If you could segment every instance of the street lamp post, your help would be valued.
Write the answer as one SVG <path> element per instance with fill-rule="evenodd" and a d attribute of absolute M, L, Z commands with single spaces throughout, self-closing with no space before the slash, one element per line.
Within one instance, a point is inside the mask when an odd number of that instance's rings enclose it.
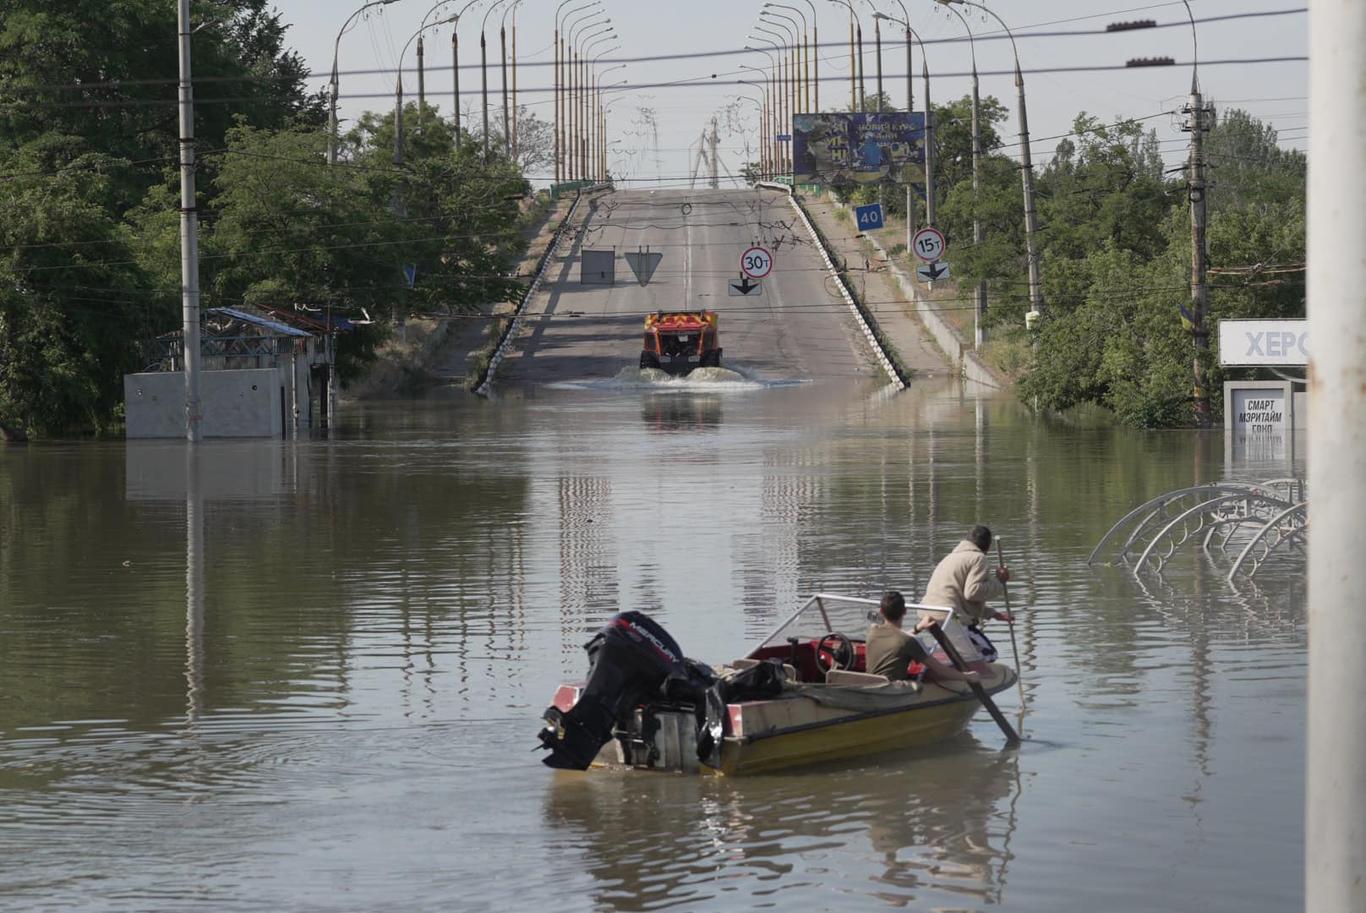
<path fill-rule="evenodd" d="M 612 53 L 621 49 L 618 45 L 598 53 L 593 59 L 590 104 L 591 128 L 587 145 L 588 153 L 589 171 L 594 180 L 598 179 L 602 140 L 602 78 L 606 73 L 626 67 L 624 63 L 598 70 L 598 63 L 605 54 Z"/>
<path fill-rule="evenodd" d="M 1036 245 L 1037 230 L 1031 153 L 1029 141 L 1024 81 L 1013 34 L 1003 20 L 989 8 L 973 0 L 936 0 L 946 6 L 961 4 L 983 10 L 995 19 L 1005 31 L 1010 40 L 1015 63 L 1015 81 L 1017 89 L 1019 127 L 1022 152 L 1021 171 L 1025 214 L 1025 226 L 1031 309 L 1035 320 L 1042 316 L 1043 310 L 1041 283 L 1041 268 Z"/>
<path fill-rule="evenodd" d="M 810 31 L 805 13 L 799 8 L 780 3 L 768 2 L 763 6 L 778 9 L 785 9 L 797 13 L 802 22 L 801 39 L 802 55 L 799 55 L 799 70 L 800 82 L 803 88 L 799 96 L 799 104 L 804 111 L 810 112 L 812 103 L 811 62 L 812 49 L 809 37 Z M 813 20 L 815 15 L 813 5 L 812 10 Z"/>
<path fill-rule="evenodd" d="M 334 50 L 329 87 L 329 125 L 328 164 L 336 164 L 337 159 L 338 131 L 337 105 L 339 94 L 338 56 L 340 40 L 361 14 L 372 7 L 387 5 L 397 0 L 372 0 L 363 5 L 349 16 L 337 34 L 334 44 Z"/>
<path fill-rule="evenodd" d="M 848 8 L 850 15 L 850 50 L 851 112 L 862 112 L 864 105 L 864 89 L 862 67 L 863 52 L 861 24 L 854 7 L 849 0 L 831 0 Z M 857 56 L 855 56 L 855 43 L 857 37 Z"/>
<path fill-rule="evenodd" d="M 971 58 L 971 101 L 972 166 L 973 172 L 972 183 L 974 204 L 973 227 L 973 238 L 974 248 L 981 249 L 983 235 L 980 217 L 980 173 L 981 151 L 979 112 L 980 97 L 979 84 L 975 54 L 975 37 L 966 19 L 959 10 L 945 4 L 960 20 L 968 35 Z M 984 343 L 986 338 L 984 321 L 988 306 L 987 282 L 980 278 L 975 293 L 975 313 L 974 346 L 979 349 Z"/>
<path fill-rule="evenodd" d="M 924 151 L 926 224 L 931 226 L 935 224 L 934 145 L 933 110 L 931 100 L 927 55 L 923 42 L 909 24 L 909 19 L 900 20 L 882 13 L 876 13 L 875 16 L 895 22 L 904 27 L 907 57 L 907 111 L 914 111 L 911 39 L 920 43 L 921 48 L 925 103 L 925 128 Z M 912 191 L 908 184 L 907 191 L 907 250 L 910 255 L 915 222 Z M 906 8 L 901 3 L 904 15 Z"/>
<path fill-rule="evenodd" d="M 574 0 L 561 0 L 556 10 L 553 40 L 554 49 L 555 93 L 554 153 L 555 161 L 555 179 L 558 184 L 565 179 L 564 157 L 565 139 L 565 125 L 567 94 L 567 66 L 565 42 L 562 37 L 562 29 L 567 23 L 568 17 L 601 4 L 604 0 L 593 0 L 572 9 L 565 15 L 563 10 Z"/>
<path fill-rule="evenodd" d="M 571 134 L 570 160 L 572 164 L 571 172 L 576 179 L 586 180 L 588 176 L 588 164 L 585 153 L 585 144 L 588 128 L 588 96 L 590 88 L 588 77 L 588 48 L 597 40 L 614 32 L 609 19 L 594 21 L 590 17 L 570 29 L 570 46 L 573 52 L 574 85 L 576 93 L 573 97 L 573 109 L 570 116 Z M 597 29 L 597 31 L 582 31 L 585 29 Z"/>
<path fill-rule="evenodd" d="M 506 0 L 494 0 L 486 10 L 480 26 L 481 78 L 483 151 L 483 160 L 487 163 L 490 153 L 489 114 L 486 30 L 489 15 Z"/>
<path fill-rule="evenodd" d="M 422 25 L 406 42 L 399 56 L 398 63 L 396 86 L 395 131 L 395 142 L 394 161 L 395 165 L 402 165 L 404 160 L 403 107 L 403 87 L 402 83 L 403 63 L 408 48 L 426 31 L 454 21 L 456 17 L 452 16 Z"/>
<path fill-rule="evenodd" d="M 767 178 L 770 172 L 769 123 L 768 89 L 766 85 L 741 79 L 737 81 L 760 90 L 760 99 L 756 102 L 759 106 L 760 120 L 760 156 L 759 167 L 761 180 Z M 741 67 L 753 69 L 742 64 Z"/>
<path fill-rule="evenodd" d="M 598 61 L 603 55 L 620 49 L 620 45 L 593 54 L 594 49 L 603 43 L 617 40 L 614 32 L 610 29 L 593 39 L 585 38 L 583 56 L 584 82 L 585 90 L 582 101 L 581 160 L 584 180 L 593 180 L 595 155 L 594 146 L 598 123 L 596 110 L 597 102 L 596 94 Z"/>
<path fill-rule="evenodd" d="M 453 18 L 452 47 L 453 81 L 454 140 L 457 150 L 461 142 L 461 103 L 459 50 L 458 31 L 460 18 L 473 6 L 482 0 L 469 0 Z"/>
<path fill-rule="evenodd" d="M 738 81 L 753 86 L 757 86 L 761 91 L 764 101 L 763 105 L 761 129 L 761 141 L 765 155 L 760 158 L 766 159 L 765 174 L 770 178 L 776 175 L 776 142 L 774 138 L 774 111 L 769 74 L 763 70 L 746 64 L 739 64 L 739 68 L 752 71 L 760 77 L 761 83 L 755 83 L 744 80 Z M 746 46 L 749 50 L 757 50 L 766 54 L 764 50 Z"/>
<path fill-rule="evenodd" d="M 509 12 L 513 11 L 522 0 L 512 0 L 504 9 L 500 25 L 501 65 L 501 83 L 505 155 L 510 161 L 512 157 L 512 139 L 511 114 L 509 107 L 507 19 Z"/>
<path fill-rule="evenodd" d="M 788 72 L 793 73 L 792 101 L 791 112 L 794 116 L 802 104 L 803 88 L 801 57 L 803 29 L 799 27 L 797 21 L 789 16 L 766 9 L 761 11 L 760 17 L 774 17 L 765 20 L 784 29 L 792 43 L 792 53 Z M 775 21 L 780 18 L 791 25 L 791 32 L 784 23 Z M 775 4 L 766 4 L 767 7 Z"/>
<path fill-rule="evenodd" d="M 784 151 L 780 136 L 790 135 L 790 96 L 787 86 L 786 63 L 789 56 L 789 50 L 785 36 L 774 29 L 766 28 L 762 19 L 754 28 L 760 34 L 755 36 L 756 39 L 770 41 L 774 47 L 776 96 L 779 121 L 778 137 L 780 170 L 785 171 L 790 150 Z"/>
<path fill-rule="evenodd" d="M 580 17 L 571 23 L 570 16 L 566 16 L 564 29 L 566 34 L 565 53 L 567 78 L 565 147 L 566 177 L 570 180 L 577 180 L 579 176 L 578 145 L 577 133 L 582 127 L 581 105 L 583 89 L 581 66 L 582 61 L 578 43 L 579 30 L 587 26 L 601 26 L 602 21 L 593 21 L 604 12 L 600 10 L 587 11 L 600 2 L 578 8 L 584 11 Z"/>

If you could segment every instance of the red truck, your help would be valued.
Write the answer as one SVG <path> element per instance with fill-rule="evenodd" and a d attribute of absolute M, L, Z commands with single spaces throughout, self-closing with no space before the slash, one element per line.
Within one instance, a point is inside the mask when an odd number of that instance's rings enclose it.
<path fill-rule="evenodd" d="M 660 369 L 672 374 L 684 375 L 699 367 L 719 367 L 722 351 L 719 341 L 716 313 L 708 310 L 695 311 L 661 311 L 648 314 L 645 319 L 643 348 L 640 358 L 640 367 Z"/>

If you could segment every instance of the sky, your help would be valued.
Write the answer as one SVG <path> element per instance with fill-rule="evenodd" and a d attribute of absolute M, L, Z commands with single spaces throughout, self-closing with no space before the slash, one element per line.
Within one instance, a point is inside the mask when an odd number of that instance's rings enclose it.
<path fill-rule="evenodd" d="M 720 116 L 721 160 L 731 172 L 755 157 L 759 121 L 756 107 L 735 99 L 758 92 L 732 82 L 750 76 L 739 65 L 764 66 L 766 55 L 744 51 L 764 0 L 604 0 L 581 20 L 601 9 L 618 39 L 596 44 L 603 70 L 625 58 L 735 51 L 682 59 L 631 61 L 603 78 L 604 86 L 623 78 L 607 118 L 612 170 L 635 187 L 686 185 L 692 175 L 699 136 L 713 116 Z M 1157 131 L 1169 168 L 1184 159 L 1186 146 L 1179 110 L 1190 87 L 1191 27 L 1181 0 L 984 0 L 1014 31 L 1026 84 L 1030 145 L 1036 166 L 1043 165 L 1082 110 L 1108 121 L 1137 116 Z M 1201 87 L 1215 106 L 1240 107 L 1278 129 L 1282 145 L 1309 151 L 1306 61 L 1219 64 L 1215 61 L 1305 56 L 1308 52 L 1307 0 L 1188 0 L 1196 21 Z M 398 57 L 436 0 L 396 0 L 365 12 L 340 41 L 339 60 L 342 121 L 392 105 Z M 968 94 L 970 60 L 961 20 L 929 0 L 901 0 L 926 47 L 936 103 Z M 522 0 L 516 11 L 520 102 L 541 118 L 552 118 L 552 33 L 556 0 Z M 338 29 L 363 0 L 277 0 L 291 43 L 317 75 L 313 85 L 325 87 Z M 1010 44 L 984 12 L 963 8 L 974 34 L 982 94 L 997 96 L 1011 112 L 1001 130 L 1007 142 L 1019 141 Z M 821 109 L 849 97 L 848 10 L 840 0 L 812 0 L 820 18 Z M 477 63 L 481 20 L 495 0 L 476 0 L 460 21 L 462 110 L 479 113 L 479 72 L 463 65 Z M 450 24 L 424 32 L 428 66 L 446 67 L 427 74 L 428 101 L 448 115 L 451 110 Z M 898 27 L 884 22 L 883 67 L 885 89 L 896 106 L 905 105 L 905 52 Z M 863 29 L 866 89 L 875 90 L 874 9 L 901 16 L 898 0 L 855 0 Z M 488 15 L 490 117 L 501 118 L 498 36 L 504 5 Z M 1121 65 L 1130 58 L 1172 56 L 1181 66 L 1096 72 L 1039 72 L 1060 67 Z M 1031 32 L 1102 31 L 1108 23 L 1146 19 L 1174 26 L 1123 33 L 1043 37 Z M 403 59 L 405 92 L 416 93 L 415 57 L 411 45 Z M 466 1 L 437 4 L 431 21 L 456 13 Z M 917 107 L 923 100 L 918 47 L 915 54 Z M 777 0 L 808 12 L 808 0 Z M 727 118 L 726 110 L 752 112 Z"/>

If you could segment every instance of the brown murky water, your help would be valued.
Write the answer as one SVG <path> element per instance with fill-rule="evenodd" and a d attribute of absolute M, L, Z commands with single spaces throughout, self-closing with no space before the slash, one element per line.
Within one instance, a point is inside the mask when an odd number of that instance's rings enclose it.
<path fill-rule="evenodd" d="M 927 385 L 888 400 L 814 386 L 658 392 L 604 384 L 499 401 L 365 406 L 328 441 L 205 444 L 193 458 L 178 444 L 89 443 L 0 449 L 0 910 L 827 910 L 1287 910 L 1301 905 L 1304 569 L 1293 559 L 1268 564 L 1253 587 L 1229 588 L 1217 562 L 1185 546 L 1161 579 L 1085 566 L 1087 553 L 1114 520 L 1146 497 L 1198 481 L 1282 476 L 1285 466 L 1226 467 L 1220 437 L 1094 429 L 1035 420 L 1012 403 Z M 531 752 L 538 718 L 558 680 L 582 677 L 586 636 L 622 606 L 652 611 L 694 657 L 733 658 L 812 590 L 874 595 L 889 585 L 919 594 L 936 559 L 979 519 L 1005 536 L 1027 693 L 1026 745 L 1009 753 L 984 713 L 963 737 L 929 750 L 734 782 L 648 774 L 553 774 Z"/>

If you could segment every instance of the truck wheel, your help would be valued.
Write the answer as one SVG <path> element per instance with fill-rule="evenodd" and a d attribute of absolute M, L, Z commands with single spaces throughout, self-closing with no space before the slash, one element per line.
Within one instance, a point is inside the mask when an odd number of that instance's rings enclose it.
<path fill-rule="evenodd" d="M 658 356 L 654 353 L 647 351 L 643 351 L 640 357 L 639 368 L 644 369 L 651 368 L 656 369 L 660 369 L 660 362 Z"/>

